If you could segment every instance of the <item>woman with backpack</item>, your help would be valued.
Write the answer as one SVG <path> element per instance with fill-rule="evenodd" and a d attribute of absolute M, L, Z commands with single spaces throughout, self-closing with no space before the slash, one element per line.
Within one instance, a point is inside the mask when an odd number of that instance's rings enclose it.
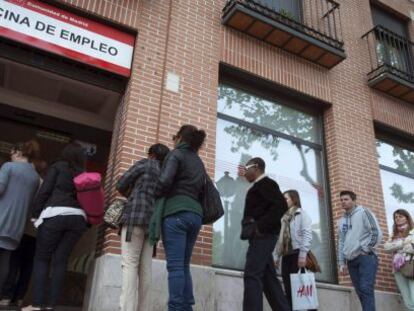
<path fill-rule="evenodd" d="M 394 224 L 393 222 L 393 229 L 390 240 L 385 244 L 384 248 L 385 252 L 393 253 L 393 270 L 395 279 L 405 305 L 409 311 L 414 311 L 414 292 L 413 265 L 414 247 L 413 249 L 414 239 L 414 224 L 410 214 L 407 210 L 399 209 L 393 213 Z M 406 275 L 405 270 L 408 270 L 410 276 Z"/>
<path fill-rule="evenodd" d="M 169 297 L 168 306 L 168 311 L 190 311 L 195 303 L 190 268 L 190 262 L 193 249 L 202 224 L 202 213 L 201 198 L 206 174 L 203 162 L 197 153 L 203 144 L 206 136 L 205 132 L 191 125 L 183 125 L 173 139 L 176 148 L 169 153 L 165 160 L 159 181 L 159 188 L 156 196 L 165 198 L 162 215 L 162 239 L 167 261 Z"/>
<path fill-rule="evenodd" d="M 3 164 L 0 170 L 0 293 L 8 276 L 10 264 L 10 257 L 13 250 L 17 249 L 23 235 L 29 208 L 40 183 L 39 177 L 34 167 L 31 162 L 39 153 L 39 147 L 36 141 L 30 141 L 23 143 L 19 143 L 12 148 L 10 153 L 11 157 L 11 162 L 7 162 Z"/>
<path fill-rule="evenodd" d="M 62 150 L 61 159 L 52 164 L 49 168 L 36 198 L 32 216 L 35 220 L 34 224 L 37 229 L 37 239 L 33 273 L 33 305 L 23 308 L 22 311 L 47 310 L 53 310 L 59 298 L 64 282 L 68 259 L 73 248 L 86 229 L 87 225 L 85 212 L 81 207 L 77 199 L 77 194 L 74 183 L 74 177 L 85 171 L 85 154 L 81 146 L 76 143 L 70 143 Z M 47 284 L 51 259 L 53 263 L 50 286 Z"/>
<path fill-rule="evenodd" d="M 282 258 L 282 277 L 287 298 L 291 307 L 292 305 L 292 300 L 290 274 L 294 274 L 298 273 L 298 270 L 306 267 L 308 254 L 312 243 L 312 224 L 311 219 L 307 213 L 301 208 L 301 205 L 299 193 L 295 190 L 288 190 L 283 194 L 287 203 L 288 208 L 281 220 L 282 225 L 276 247 L 276 261 Z M 315 258 L 316 269 L 319 270 L 319 265 L 318 267 Z"/>
<path fill-rule="evenodd" d="M 151 279 L 152 255 L 153 249 L 148 240 L 148 225 L 154 210 L 155 196 L 155 192 L 159 176 L 162 163 L 169 151 L 168 147 L 159 143 L 151 146 L 148 151 L 148 157 L 136 162 L 120 179 L 117 184 L 117 190 L 128 199 L 125 205 L 121 221 L 122 279 L 122 287 L 120 301 L 120 311 L 144 311 L 151 310 L 151 294 L 150 296 Z"/>

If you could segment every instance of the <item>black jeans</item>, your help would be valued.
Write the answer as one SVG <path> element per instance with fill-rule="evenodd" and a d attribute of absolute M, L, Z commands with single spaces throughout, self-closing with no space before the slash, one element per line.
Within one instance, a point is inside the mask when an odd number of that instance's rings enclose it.
<path fill-rule="evenodd" d="M 9 298 L 12 302 L 16 302 L 23 299 L 29 286 L 30 280 L 32 274 L 33 266 L 33 262 L 35 253 L 36 243 L 36 238 L 25 234 L 22 239 L 18 248 L 12 252 L 10 260 L 10 267 L 8 275 L 7 280 L 3 287 L 3 297 Z"/>
<path fill-rule="evenodd" d="M 12 251 L 1 248 L 0 249 L 0 288 L 4 288 L 3 287 L 7 279 L 7 278 L 9 272 L 10 256 L 12 252 Z"/>
<path fill-rule="evenodd" d="M 40 306 L 55 306 L 59 298 L 61 290 L 63 286 L 66 272 L 68 258 L 76 243 L 80 238 L 86 228 L 86 222 L 82 216 L 73 215 L 67 216 L 56 216 L 51 218 L 45 219 L 43 224 L 41 224 L 38 230 L 36 250 L 34 263 L 33 284 L 33 305 L 37 307 Z M 47 287 L 48 279 L 49 265 L 52 258 L 53 260 L 51 282 L 50 287 Z M 50 293 L 46 293 L 46 288 L 50 288 Z"/>
<path fill-rule="evenodd" d="M 291 282 L 290 279 L 290 274 L 294 273 L 294 274 L 298 273 L 299 269 L 298 264 L 299 250 L 295 250 L 295 252 L 291 254 L 283 256 L 282 261 L 282 277 L 286 294 L 289 304 L 292 308 Z M 311 311 L 315 311 L 318 309 L 311 309 L 313 310 L 308 310 Z"/>
<path fill-rule="evenodd" d="M 276 244 L 277 236 L 272 236 L 261 239 L 255 239 L 249 240 L 249 245 L 246 257 L 246 263 L 244 273 L 244 288 L 243 311 L 263 311 L 263 291 L 273 311 L 290 311 L 291 309 L 284 294 L 281 286 L 277 278 L 272 252 Z"/>

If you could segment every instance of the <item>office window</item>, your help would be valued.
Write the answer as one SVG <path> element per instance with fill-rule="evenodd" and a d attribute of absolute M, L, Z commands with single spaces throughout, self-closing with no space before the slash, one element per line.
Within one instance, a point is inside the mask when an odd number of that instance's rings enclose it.
<path fill-rule="evenodd" d="M 325 184 L 320 120 L 318 116 L 314 116 L 286 106 L 274 101 L 270 101 L 237 88 L 223 84 L 219 88 L 215 176 L 216 182 L 224 203 L 225 215 L 221 220 L 214 224 L 213 253 L 213 264 L 220 267 L 243 270 L 247 243 L 239 239 L 240 231 L 240 223 L 243 215 L 245 195 L 250 185 L 239 174 L 239 166 L 244 164 L 251 158 L 257 156 L 262 157 L 266 163 L 266 172 L 269 176 L 277 181 L 282 191 L 290 189 L 295 189 L 299 191 L 303 207 L 311 216 L 313 224 L 313 237 L 312 250 L 316 255 L 322 267 L 323 272 L 317 279 L 328 281 L 333 281 L 333 263 L 332 259 L 333 241 L 330 231 L 330 225 Z"/>
<path fill-rule="evenodd" d="M 377 140 L 377 151 L 379 160 L 386 213 L 388 230 L 391 234 L 392 230 L 393 218 L 392 216 L 394 211 L 398 209 L 407 209 L 414 217 L 414 150 L 410 150 L 401 147 L 395 144 L 391 144 L 381 140 Z"/>

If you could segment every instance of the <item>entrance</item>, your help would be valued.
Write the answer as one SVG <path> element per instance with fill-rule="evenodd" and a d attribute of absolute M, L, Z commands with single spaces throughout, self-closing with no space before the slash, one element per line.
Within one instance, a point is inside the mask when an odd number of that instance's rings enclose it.
<path fill-rule="evenodd" d="M 34 139 L 39 143 L 41 151 L 41 159 L 50 164 L 57 159 L 64 146 L 70 141 L 75 140 L 83 145 L 88 155 L 87 164 L 87 170 L 100 172 L 105 177 L 109 154 L 113 124 L 117 109 L 123 94 L 119 92 L 94 85 L 12 61 L 0 58 L 0 166 L 9 159 L 10 148 L 16 143 Z M 97 227 L 92 227 L 83 236 L 76 246 L 70 257 L 65 285 L 59 305 L 65 306 L 59 310 L 81 310 L 86 289 L 86 281 L 94 258 L 97 235 Z M 27 303 L 31 302 L 30 289 L 25 299 Z"/>

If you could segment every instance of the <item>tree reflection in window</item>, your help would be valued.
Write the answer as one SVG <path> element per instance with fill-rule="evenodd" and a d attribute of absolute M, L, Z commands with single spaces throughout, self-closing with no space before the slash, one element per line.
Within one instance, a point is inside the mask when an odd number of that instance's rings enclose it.
<path fill-rule="evenodd" d="M 326 269 L 324 275 L 318 279 L 332 280 L 331 261 L 330 257 L 331 253 L 329 242 L 322 245 L 320 240 L 331 241 L 328 223 L 322 172 L 322 161 L 319 123 L 317 118 L 294 109 L 255 96 L 226 85 L 221 85 L 219 89 L 219 98 L 218 107 L 219 117 L 227 121 L 218 119 L 217 134 L 216 165 L 216 179 L 228 217 L 224 217 L 223 222 L 214 226 L 215 237 L 213 249 L 213 262 L 217 265 L 233 268 L 243 269 L 245 250 L 248 245 L 239 241 L 240 228 L 245 196 L 248 185 L 244 178 L 238 176 L 235 163 L 244 164 L 253 156 L 259 156 L 264 157 L 268 165 L 268 172 L 277 172 L 284 182 L 278 181 L 281 187 L 301 188 L 304 196 L 304 205 L 313 205 L 314 231 L 314 242 L 313 248 Z M 235 162 L 233 158 L 241 154 L 239 162 Z M 280 165 L 291 166 L 291 169 L 284 167 Z M 308 194 L 308 200 L 305 199 Z"/>
<path fill-rule="evenodd" d="M 414 212 L 414 152 L 396 145 L 389 144 L 382 141 L 377 141 L 377 151 L 381 168 L 381 174 L 383 187 L 385 207 L 386 207 L 387 217 L 389 230 L 391 230 L 392 222 L 392 213 L 399 208 L 404 208 L 408 210 L 412 213 Z"/>
<path fill-rule="evenodd" d="M 282 132 L 297 138 L 312 142 L 319 142 L 319 138 L 317 133 L 318 129 L 315 123 L 315 118 L 303 113 L 281 105 L 277 105 L 273 103 L 260 98 L 227 86 L 221 85 L 219 89 L 219 100 L 225 100 L 227 109 L 231 111 L 235 104 L 243 115 L 243 119 L 249 122 Z M 260 137 L 260 141 L 262 146 L 270 151 L 273 156 L 274 160 L 277 160 L 277 150 L 279 143 L 279 139 L 271 134 L 264 134 L 254 135 L 254 130 L 236 125 L 226 127 L 225 131 L 236 138 L 232 147 L 232 152 L 238 152 L 240 148 L 247 148 Z M 300 154 L 302 162 L 302 169 L 301 174 L 307 182 L 320 191 L 320 185 L 310 176 L 305 158 L 305 154 L 309 152 L 311 148 L 292 141 L 292 144 L 296 147 Z"/>

